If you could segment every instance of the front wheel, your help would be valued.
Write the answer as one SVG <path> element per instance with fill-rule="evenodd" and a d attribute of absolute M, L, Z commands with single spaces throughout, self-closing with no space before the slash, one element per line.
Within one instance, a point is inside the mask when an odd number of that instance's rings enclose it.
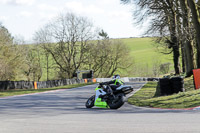
<path fill-rule="evenodd" d="M 125 94 L 121 93 L 116 95 L 114 100 L 108 102 L 108 104 L 111 110 L 112 109 L 117 109 L 121 107 L 124 103 L 124 95 Z"/>
<path fill-rule="evenodd" d="M 86 105 L 85 103 L 86 108 L 92 108 L 94 105 L 95 99 L 95 95 L 91 96 L 86 102 Z"/>

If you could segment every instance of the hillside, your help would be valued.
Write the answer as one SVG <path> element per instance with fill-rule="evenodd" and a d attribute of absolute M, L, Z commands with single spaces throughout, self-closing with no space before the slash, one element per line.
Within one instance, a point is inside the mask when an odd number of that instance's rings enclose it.
<path fill-rule="evenodd" d="M 159 72 L 159 68 L 161 64 L 170 63 L 170 68 L 169 72 L 173 71 L 173 66 L 172 55 L 167 55 L 160 53 L 161 50 L 158 51 L 154 44 L 153 38 L 128 38 L 126 39 L 121 39 L 130 49 L 131 59 L 132 57 L 133 62 L 133 66 L 130 70 L 128 75 L 127 73 L 127 76 L 134 76 L 132 77 L 141 76 L 154 76 L 153 73 L 153 68 L 157 69 Z M 162 49 L 163 51 L 163 48 L 159 48 Z"/>

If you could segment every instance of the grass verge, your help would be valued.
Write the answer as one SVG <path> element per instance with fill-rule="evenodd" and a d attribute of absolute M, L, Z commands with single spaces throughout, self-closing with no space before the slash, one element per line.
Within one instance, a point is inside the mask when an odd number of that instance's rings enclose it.
<path fill-rule="evenodd" d="M 163 96 L 157 97 L 153 96 L 155 95 L 157 83 L 155 82 L 148 82 L 144 87 L 131 97 L 128 100 L 129 103 L 137 106 L 146 107 L 165 108 L 174 108 L 179 109 L 197 107 L 195 106 L 200 106 L 200 89 L 198 90 L 194 90 L 193 85 L 193 79 L 191 78 L 187 79 L 185 79 L 185 87 L 186 91 L 184 92 L 180 92 L 180 93 L 169 96 Z"/>
<path fill-rule="evenodd" d="M 20 89 L 10 90 L 0 91 L 0 97 L 4 97 L 11 96 L 20 95 L 27 94 L 36 93 L 48 91 L 62 89 L 69 89 L 73 88 L 80 87 L 93 84 L 95 83 L 86 83 L 88 84 L 82 83 L 84 84 L 79 84 L 69 85 L 56 87 L 50 88 L 34 89 Z"/>

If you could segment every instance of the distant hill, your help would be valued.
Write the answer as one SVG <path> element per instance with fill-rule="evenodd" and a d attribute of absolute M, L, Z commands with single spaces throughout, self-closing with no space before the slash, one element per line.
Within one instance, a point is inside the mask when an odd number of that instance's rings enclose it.
<path fill-rule="evenodd" d="M 161 64 L 170 64 L 170 68 L 169 72 L 172 71 L 173 71 L 173 58 L 172 54 L 168 55 L 161 53 L 161 48 L 163 51 L 163 48 L 161 47 L 159 48 L 160 50 L 157 49 L 154 44 L 153 38 L 148 37 L 144 38 L 133 38 L 119 39 L 121 40 L 130 48 L 131 60 L 133 60 L 133 66 L 128 73 L 123 73 L 123 75 L 132 76 L 134 77 L 139 76 L 156 76 L 152 73 L 157 73 L 155 72 L 157 68 L 157 71 L 159 71 L 158 69 L 160 68 Z"/>

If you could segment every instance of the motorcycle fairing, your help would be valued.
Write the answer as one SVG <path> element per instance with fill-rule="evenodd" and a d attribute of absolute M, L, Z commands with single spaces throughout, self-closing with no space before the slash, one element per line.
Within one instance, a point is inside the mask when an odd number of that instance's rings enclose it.
<path fill-rule="evenodd" d="M 130 87 L 132 86 L 122 85 L 117 88 L 115 89 L 118 90 L 127 89 L 132 88 Z"/>
<path fill-rule="evenodd" d="M 99 95 L 105 95 L 106 94 L 105 90 L 104 92 L 102 88 L 98 88 L 98 87 L 94 90 L 96 91 L 95 100 L 95 101 L 94 105 L 98 107 L 104 108 L 108 108 L 109 107 L 107 103 L 104 101 L 103 102 L 101 98 L 99 98 Z"/>

